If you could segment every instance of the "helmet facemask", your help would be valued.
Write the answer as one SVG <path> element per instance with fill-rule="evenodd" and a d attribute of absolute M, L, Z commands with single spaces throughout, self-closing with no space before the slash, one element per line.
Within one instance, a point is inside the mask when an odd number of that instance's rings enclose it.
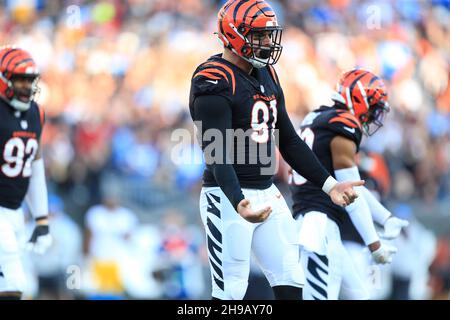
<path fill-rule="evenodd" d="M 368 70 L 360 69 L 354 69 L 342 74 L 337 84 L 336 91 L 331 98 L 340 105 L 345 105 L 346 109 L 357 118 L 362 126 L 364 135 L 371 136 L 380 129 L 383 125 L 384 118 L 390 109 L 388 102 L 388 95 L 383 80 Z"/>
<path fill-rule="evenodd" d="M 273 65 L 277 62 L 281 55 L 282 49 L 281 42 L 282 32 L 282 28 L 278 26 L 261 28 L 254 28 L 246 26 L 242 26 L 238 29 L 242 35 L 242 31 L 249 30 L 244 36 L 246 44 L 242 47 L 242 57 L 256 68 L 262 68 L 268 65 Z"/>
<path fill-rule="evenodd" d="M 282 28 L 278 24 L 275 13 L 268 3 L 263 0 L 228 0 L 222 7 L 218 14 L 218 37 L 225 47 L 241 58 L 250 63 L 253 67 L 260 68 L 275 64 L 278 60 L 281 54 L 282 48 L 281 44 Z"/>
<path fill-rule="evenodd" d="M 39 78 L 39 74 L 14 74 L 9 81 L 9 86 L 11 89 L 12 94 L 9 102 L 11 105 L 13 107 L 19 111 L 25 111 L 29 109 L 31 105 L 31 103 L 34 99 L 36 94 L 39 90 L 38 84 Z"/>
<path fill-rule="evenodd" d="M 361 120 L 364 132 L 367 136 L 370 136 L 377 132 L 384 124 L 384 119 L 386 115 L 390 110 L 388 103 L 384 101 L 379 101 L 376 105 L 371 106 L 369 112 L 361 116 Z"/>

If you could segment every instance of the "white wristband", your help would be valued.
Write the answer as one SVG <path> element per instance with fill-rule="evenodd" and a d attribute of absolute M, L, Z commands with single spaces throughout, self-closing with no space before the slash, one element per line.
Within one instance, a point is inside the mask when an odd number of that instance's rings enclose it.
<path fill-rule="evenodd" d="M 48 215 L 48 199 L 46 183 L 44 162 L 42 158 L 39 159 L 32 162 L 32 175 L 30 179 L 28 190 L 25 198 L 32 215 L 35 219 L 37 218 L 44 217 Z"/>
<path fill-rule="evenodd" d="M 329 194 L 330 192 L 338 182 L 330 175 L 323 184 L 322 189 L 325 193 Z"/>

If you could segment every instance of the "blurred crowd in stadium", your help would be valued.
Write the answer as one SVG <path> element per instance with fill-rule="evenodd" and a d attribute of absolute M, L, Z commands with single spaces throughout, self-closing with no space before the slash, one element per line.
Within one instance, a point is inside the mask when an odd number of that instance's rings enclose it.
<path fill-rule="evenodd" d="M 58 1 L 40 0 L 5 0 L 0 9 L 0 44 L 17 44 L 30 51 L 42 71 L 39 99 L 47 115 L 43 141 L 52 212 L 55 216 L 55 248 L 44 258 L 32 257 L 31 269 L 40 274 L 41 284 L 40 297 L 54 296 L 58 287 L 59 297 L 121 297 L 125 291 L 130 298 L 200 298 L 208 296 L 206 263 L 197 205 L 203 164 L 174 160 L 172 132 L 179 128 L 193 129 L 187 106 L 191 74 L 197 65 L 211 54 L 222 50 L 215 38 L 216 12 L 223 1 L 203 0 Z M 276 67 L 282 82 L 291 119 L 298 124 L 309 110 L 328 103 L 335 83 L 341 73 L 355 66 L 366 67 L 381 75 L 388 84 L 392 111 L 380 133 L 364 141 L 364 149 L 383 156 L 389 172 L 384 188 L 386 201 L 395 214 L 403 215 L 417 224 L 399 246 L 400 274 L 411 279 L 420 274 L 420 278 L 410 298 L 450 298 L 450 0 L 360 0 L 271 0 L 283 27 L 283 53 Z M 77 276 L 77 270 L 67 271 L 67 265 L 80 265 L 83 284 L 67 291 L 67 278 Z M 185 146 L 196 158 L 202 153 L 193 142 Z M 423 256 L 421 272 L 407 267 Z M 30 288 L 30 297 L 38 296 L 37 286 Z M 279 185 L 285 185 L 285 172 L 280 172 Z M 389 288 L 379 298 L 393 296 Z M 116 210 L 119 202 L 130 209 Z"/>

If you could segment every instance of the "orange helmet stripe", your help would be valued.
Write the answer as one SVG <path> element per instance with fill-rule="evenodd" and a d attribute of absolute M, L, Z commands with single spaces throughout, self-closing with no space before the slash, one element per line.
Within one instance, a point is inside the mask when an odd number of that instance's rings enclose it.
<path fill-rule="evenodd" d="M 246 21 L 255 15 L 260 9 L 258 5 L 261 2 L 257 1 L 255 2 L 249 6 L 247 8 L 243 16 L 243 20 L 246 25 L 251 25 L 251 21 Z"/>
<path fill-rule="evenodd" d="M 19 52 L 12 53 L 12 55 L 10 56 L 6 56 L 5 54 L 4 60 L 2 62 L 2 67 L 6 68 L 7 70 L 11 62 L 18 58 L 19 58 L 23 55 L 22 54 L 19 50 Z"/>
<path fill-rule="evenodd" d="M 349 86 L 348 87 L 350 88 L 350 92 L 352 93 L 355 86 L 356 86 L 357 82 L 361 80 L 367 75 L 369 75 L 369 72 L 366 71 L 366 72 L 360 75 L 352 74 L 353 78 L 352 76 L 351 82 L 349 82 Z"/>
<path fill-rule="evenodd" d="M 225 48 L 229 49 L 245 60 L 258 67 L 274 64 L 278 61 L 282 50 L 281 41 L 282 29 L 278 24 L 275 13 L 268 2 L 261 0 L 229 0 L 220 8 L 218 16 L 218 30 L 217 35 L 219 39 L 223 44 Z M 246 38 L 251 30 L 263 30 L 270 31 L 273 38 L 269 46 L 270 54 L 269 59 L 263 59 L 256 56 L 254 50 L 258 47 L 262 47 L 262 42 L 258 43 Z"/>
<path fill-rule="evenodd" d="M 5 71 L 8 71 L 12 73 L 16 73 L 14 71 L 21 65 L 25 63 L 30 62 L 34 65 L 34 62 L 32 58 L 27 54 L 23 52 L 19 51 L 15 54 L 13 53 L 9 59 L 7 60 L 5 59 L 2 64 L 2 69 L 3 67 Z"/>
<path fill-rule="evenodd" d="M 275 14 L 272 9 L 269 5 L 265 3 L 262 7 L 258 8 L 261 9 L 255 13 L 251 20 L 250 25 L 254 24 L 253 23 L 260 15 L 265 13 L 266 15 L 271 16 L 275 16 Z"/>
<path fill-rule="evenodd" d="M 231 7 L 234 5 L 236 5 L 241 1 L 237 0 L 233 0 L 235 1 L 231 1 L 225 6 L 224 7 L 222 13 L 224 16 L 226 13 L 230 8 Z"/>
<path fill-rule="evenodd" d="M 338 82 L 337 89 L 336 89 L 340 96 L 333 100 L 344 103 L 349 111 L 356 117 L 357 121 L 361 124 L 371 121 L 369 118 L 369 114 L 372 109 L 376 108 L 377 104 L 381 101 L 387 104 L 387 94 L 385 85 L 382 79 L 370 71 L 362 69 L 354 69 L 343 74 Z"/>
<path fill-rule="evenodd" d="M 9 55 L 19 50 L 17 49 L 12 49 L 8 50 L 4 50 L 3 55 L 2 54 L 0 65 L 4 66 L 5 60 L 8 56 Z"/>
<path fill-rule="evenodd" d="M 22 60 L 24 60 L 28 58 L 28 57 L 23 54 L 20 51 L 19 53 L 15 55 L 11 58 L 10 59 L 9 58 L 8 65 L 11 64 L 16 64 L 20 62 Z"/>
<path fill-rule="evenodd" d="M 234 23 L 237 23 L 237 20 L 238 14 L 240 10 L 243 5 L 248 5 L 248 3 L 243 1 L 238 1 L 234 7 L 233 10 L 233 19 Z M 244 6 L 244 11 L 246 7 L 247 6 Z M 242 9 L 241 11 L 243 11 Z"/>

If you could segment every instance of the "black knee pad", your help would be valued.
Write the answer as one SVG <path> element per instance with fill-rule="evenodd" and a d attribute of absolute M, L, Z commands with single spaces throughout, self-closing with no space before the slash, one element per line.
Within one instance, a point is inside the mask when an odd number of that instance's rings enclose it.
<path fill-rule="evenodd" d="M 274 294 L 276 300 L 302 300 L 302 288 L 291 286 L 275 286 L 273 287 L 272 287 Z"/>

